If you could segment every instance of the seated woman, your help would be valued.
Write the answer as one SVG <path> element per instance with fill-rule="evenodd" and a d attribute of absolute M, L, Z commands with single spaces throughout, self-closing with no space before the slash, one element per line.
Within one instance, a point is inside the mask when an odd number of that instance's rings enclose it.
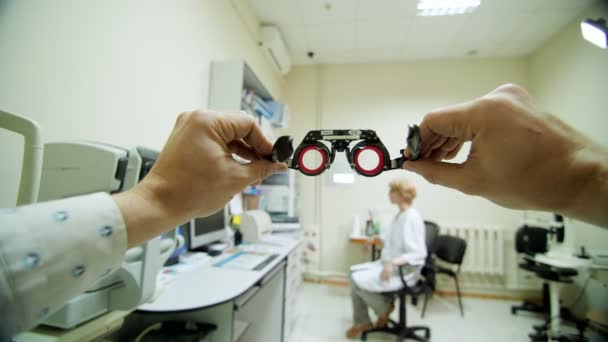
<path fill-rule="evenodd" d="M 362 332 L 377 327 L 384 327 L 388 323 L 389 317 L 394 308 L 393 298 L 381 294 L 381 292 L 396 291 L 403 287 L 397 268 L 404 265 L 404 278 L 408 285 L 414 285 L 418 279 L 427 254 L 425 239 L 425 225 L 420 213 L 411 206 L 416 194 L 416 190 L 412 183 L 405 180 L 397 180 L 390 183 L 389 197 L 392 204 L 396 205 L 399 211 L 388 230 L 383 233 L 381 238 L 384 245 L 381 256 L 381 260 L 353 266 L 351 276 L 351 290 L 354 324 L 346 333 L 347 338 L 358 338 Z M 379 318 L 375 325 L 371 322 L 368 311 L 368 307 L 372 308 Z"/>

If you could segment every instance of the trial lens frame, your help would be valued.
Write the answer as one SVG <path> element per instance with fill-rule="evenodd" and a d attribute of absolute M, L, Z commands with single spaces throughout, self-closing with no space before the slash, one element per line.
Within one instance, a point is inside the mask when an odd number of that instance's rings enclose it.
<path fill-rule="evenodd" d="M 317 130 L 309 131 L 294 153 L 292 136 L 281 136 L 275 143 L 273 147 L 272 160 L 287 163 L 289 168 L 297 170 L 308 176 L 316 176 L 330 168 L 335 159 L 336 152 L 345 152 L 347 160 L 350 166 L 356 173 L 366 177 L 374 177 L 387 170 L 401 169 L 404 163 L 409 160 L 415 160 L 419 158 L 421 143 L 420 130 L 417 125 L 410 125 L 406 141 L 407 145 L 408 157 L 404 155 L 405 149 L 400 150 L 400 157 L 392 160 L 384 144 L 373 130 L 350 129 L 324 130 Z M 371 151 L 377 154 L 378 163 L 373 169 L 367 169 L 362 166 L 359 159 L 360 155 L 364 151 Z M 307 167 L 303 162 L 304 155 L 312 150 L 321 154 L 322 160 L 319 166 L 314 168 Z M 327 141 L 331 143 L 331 149 L 325 144 L 320 141 Z M 349 144 L 355 141 L 360 141 L 350 149 Z"/>

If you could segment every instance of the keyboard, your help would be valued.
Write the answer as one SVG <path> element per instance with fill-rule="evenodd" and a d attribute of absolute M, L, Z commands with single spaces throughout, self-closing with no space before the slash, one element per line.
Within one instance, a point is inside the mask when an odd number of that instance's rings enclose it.
<path fill-rule="evenodd" d="M 278 215 L 274 216 L 271 216 L 271 219 L 272 223 L 299 223 L 299 217 L 286 216 L 282 215 Z"/>

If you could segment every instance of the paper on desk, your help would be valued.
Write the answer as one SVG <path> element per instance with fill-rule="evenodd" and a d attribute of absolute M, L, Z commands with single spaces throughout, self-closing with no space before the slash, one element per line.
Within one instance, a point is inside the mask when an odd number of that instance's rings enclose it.
<path fill-rule="evenodd" d="M 258 251 L 250 251 L 240 250 L 233 253 L 219 261 L 213 264 L 214 267 L 223 268 L 227 268 L 243 270 L 253 270 L 259 265 L 265 261 L 266 259 L 270 257 L 269 253 Z"/>

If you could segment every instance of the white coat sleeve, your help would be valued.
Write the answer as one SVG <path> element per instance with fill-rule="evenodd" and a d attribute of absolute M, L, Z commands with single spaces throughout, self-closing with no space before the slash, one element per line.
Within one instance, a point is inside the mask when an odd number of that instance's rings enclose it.
<path fill-rule="evenodd" d="M 426 235 L 424 222 L 421 216 L 417 213 L 412 215 L 408 215 L 405 225 L 405 229 L 402 230 L 402 237 L 406 252 L 399 256 L 398 259 L 402 262 L 410 265 L 419 266 L 424 264 L 427 254 L 426 242 L 425 233 Z"/>
<path fill-rule="evenodd" d="M 13 208 L 0 209 L 0 341 L 6 341 L 16 334 L 29 329 L 42 321 L 72 298 L 83 292 L 101 277 L 120 267 L 127 247 L 127 239 L 125 225 L 119 209 L 111 196 L 105 193 L 95 194 Z"/>

